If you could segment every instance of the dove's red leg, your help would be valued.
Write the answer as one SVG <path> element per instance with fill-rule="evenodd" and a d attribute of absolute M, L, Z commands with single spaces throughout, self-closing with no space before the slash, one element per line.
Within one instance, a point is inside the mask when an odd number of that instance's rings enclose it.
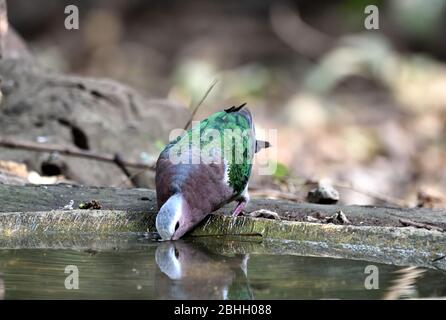
<path fill-rule="evenodd" d="M 247 184 L 245 188 L 238 199 L 238 203 L 236 207 L 232 213 L 232 216 L 236 217 L 237 216 L 241 215 L 241 214 L 243 210 L 246 206 L 250 199 L 250 197 L 248 193 L 248 186 Z"/>
<path fill-rule="evenodd" d="M 232 214 L 232 216 L 236 217 L 237 216 L 241 215 L 241 214 L 247 203 L 244 199 L 240 201 L 239 201 L 237 205 Z"/>

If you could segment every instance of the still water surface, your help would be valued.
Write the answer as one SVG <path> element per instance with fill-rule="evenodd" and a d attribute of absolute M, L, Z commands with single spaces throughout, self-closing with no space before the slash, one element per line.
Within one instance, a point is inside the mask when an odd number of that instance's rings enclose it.
<path fill-rule="evenodd" d="M 434 270 L 378 264 L 364 261 L 285 255 L 237 254 L 218 253 L 211 246 L 189 241 L 158 242 L 131 238 L 124 247 L 118 246 L 106 249 L 95 249 L 34 248 L 0 249 L 0 299 L 322 299 L 380 299 L 446 297 L 446 273 Z M 378 283 L 379 289 L 366 290 L 365 285 L 367 275 L 365 271 L 366 267 L 372 264 L 378 267 L 379 274 Z M 76 267 L 79 273 L 79 289 L 68 290 L 65 285 L 68 274 L 64 270 L 70 265 Z"/>

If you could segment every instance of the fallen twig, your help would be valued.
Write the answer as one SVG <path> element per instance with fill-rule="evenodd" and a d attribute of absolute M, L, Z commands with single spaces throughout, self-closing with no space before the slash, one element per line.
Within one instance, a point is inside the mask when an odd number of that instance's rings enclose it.
<path fill-rule="evenodd" d="M 129 176 L 126 175 L 119 183 L 113 185 L 113 187 L 121 187 L 127 182 L 130 184 L 137 184 L 136 179 L 138 176 L 144 173 L 149 170 L 149 169 L 141 169 L 136 172 L 133 173 Z M 151 170 L 153 170 L 154 169 L 150 169 Z"/>
<path fill-rule="evenodd" d="M 189 119 L 184 128 L 184 130 L 187 130 L 193 119 L 196 113 L 200 107 L 211 91 L 218 82 L 218 80 L 214 80 L 209 87 L 201 99 L 198 103 L 193 110 Z"/>
<path fill-rule="evenodd" d="M 429 230 L 445 231 L 443 228 L 436 226 L 423 223 L 417 222 L 411 220 L 405 219 L 399 219 L 399 222 L 404 226 L 412 226 L 417 228 L 421 228 Z"/>
<path fill-rule="evenodd" d="M 132 176 L 132 175 L 128 170 L 125 165 L 121 155 L 117 153 L 114 157 L 114 160 L 116 164 L 121 170 L 125 175 L 132 186 L 136 188 L 137 184 Z"/>
<path fill-rule="evenodd" d="M 52 144 L 42 144 L 33 142 L 25 141 L 21 141 L 13 139 L 5 138 L 0 137 L 0 147 L 3 147 L 13 149 L 19 149 L 38 152 L 56 152 L 68 156 L 84 158 L 99 161 L 112 163 L 116 163 L 116 159 L 115 155 L 107 154 L 103 154 L 77 149 L 70 147 L 61 146 Z M 125 167 L 129 167 L 148 170 L 155 170 L 155 166 L 146 164 L 128 161 L 121 159 L 120 163 Z"/>
<path fill-rule="evenodd" d="M 325 223 L 340 224 L 344 225 L 345 224 L 351 224 L 351 221 L 350 221 L 342 210 L 340 210 L 329 216 L 323 216 L 319 213 L 316 214 L 316 217 L 309 215 L 304 218 L 308 222 Z"/>
<path fill-rule="evenodd" d="M 446 254 L 445 256 L 442 256 L 437 258 L 431 261 L 433 262 L 437 262 L 446 258 Z"/>

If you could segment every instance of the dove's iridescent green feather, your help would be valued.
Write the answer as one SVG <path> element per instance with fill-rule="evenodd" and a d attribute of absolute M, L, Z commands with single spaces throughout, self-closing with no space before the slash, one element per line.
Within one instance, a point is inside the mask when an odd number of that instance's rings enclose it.
<path fill-rule="evenodd" d="M 206 155 L 217 154 L 221 155 L 222 160 L 227 165 L 229 185 L 234 189 L 235 194 L 239 195 L 245 188 L 248 182 L 251 173 L 253 156 L 255 152 L 255 139 L 251 114 L 247 109 L 239 111 L 226 111 L 218 112 L 203 120 L 197 125 L 195 125 L 184 134 L 173 141 L 165 148 L 168 150 L 174 146 L 174 152 L 179 152 L 185 148 L 190 148 L 199 150 Z M 187 153 L 191 157 L 193 153 Z"/>

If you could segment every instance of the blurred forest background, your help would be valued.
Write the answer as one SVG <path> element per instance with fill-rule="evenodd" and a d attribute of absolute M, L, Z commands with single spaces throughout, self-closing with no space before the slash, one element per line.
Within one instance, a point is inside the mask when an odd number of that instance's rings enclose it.
<path fill-rule="evenodd" d="M 201 119 L 225 107 L 246 102 L 254 115 L 258 128 L 278 129 L 277 153 L 278 169 L 273 176 L 254 175 L 252 179 L 253 195 L 302 199 L 317 181 L 330 181 L 341 194 L 340 201 L 347 204 L 383 204 L 414 206 L 443 206 L 446 188 L 446 18 L 446 0 L 404 0 L 286 1 L 258 0 L 237 1 L 83 0 L 60 1 L 52 0 L 14 0 L 8 2 L 9 23 L 23 38 L 37 62 L 56 73 L 96 78 L 109 78 L 133 88 L 145 97 L 168 101 L 176 106 L 165 119 L 162 107 L 144 126 L 157 128 L 163 122 L 164 128 L 141 135 L 129 135 L 106 145 L 92 142 L 86 149 L 98 152 L 122 152 L 122 156 L 129 160 L 152 163 L 168 139 L 168 128 L 182 127 L 187 121 L 190 107 L 200 99 L 214 80 L 218 80 L 194 118 Z M 29 155 L 30 153 L 0 149 L 0 158 L 6 171 L 6 160 L 26 163 L 26 171 L 36 171 L 40 179 L 53 178 L 95 185 L 128 186 L 124 175 L 110 167 L 89 166 L 87 161 L 66 171 L 66 163 L 57 170 L 48 165 L 56 156 L 47 154 Z M 80 30 L 66 30 L 64 9 L 67 4 L 76 4 L 80 11 Z M 366 30 L 364 8 L 371 3 L 379 7 L 379 30 Z M 44 126 L 25 138 L 43 142 L 61 142 Z M 87 126 L 95 116 L 84 113 L 85 122 L 78 120 L 78 127 Z M 137 185 L 153 187 L 153 173 L 147 173 L 148 178 Z M 12 130 L 2 133 L 11 136 Z"/>

